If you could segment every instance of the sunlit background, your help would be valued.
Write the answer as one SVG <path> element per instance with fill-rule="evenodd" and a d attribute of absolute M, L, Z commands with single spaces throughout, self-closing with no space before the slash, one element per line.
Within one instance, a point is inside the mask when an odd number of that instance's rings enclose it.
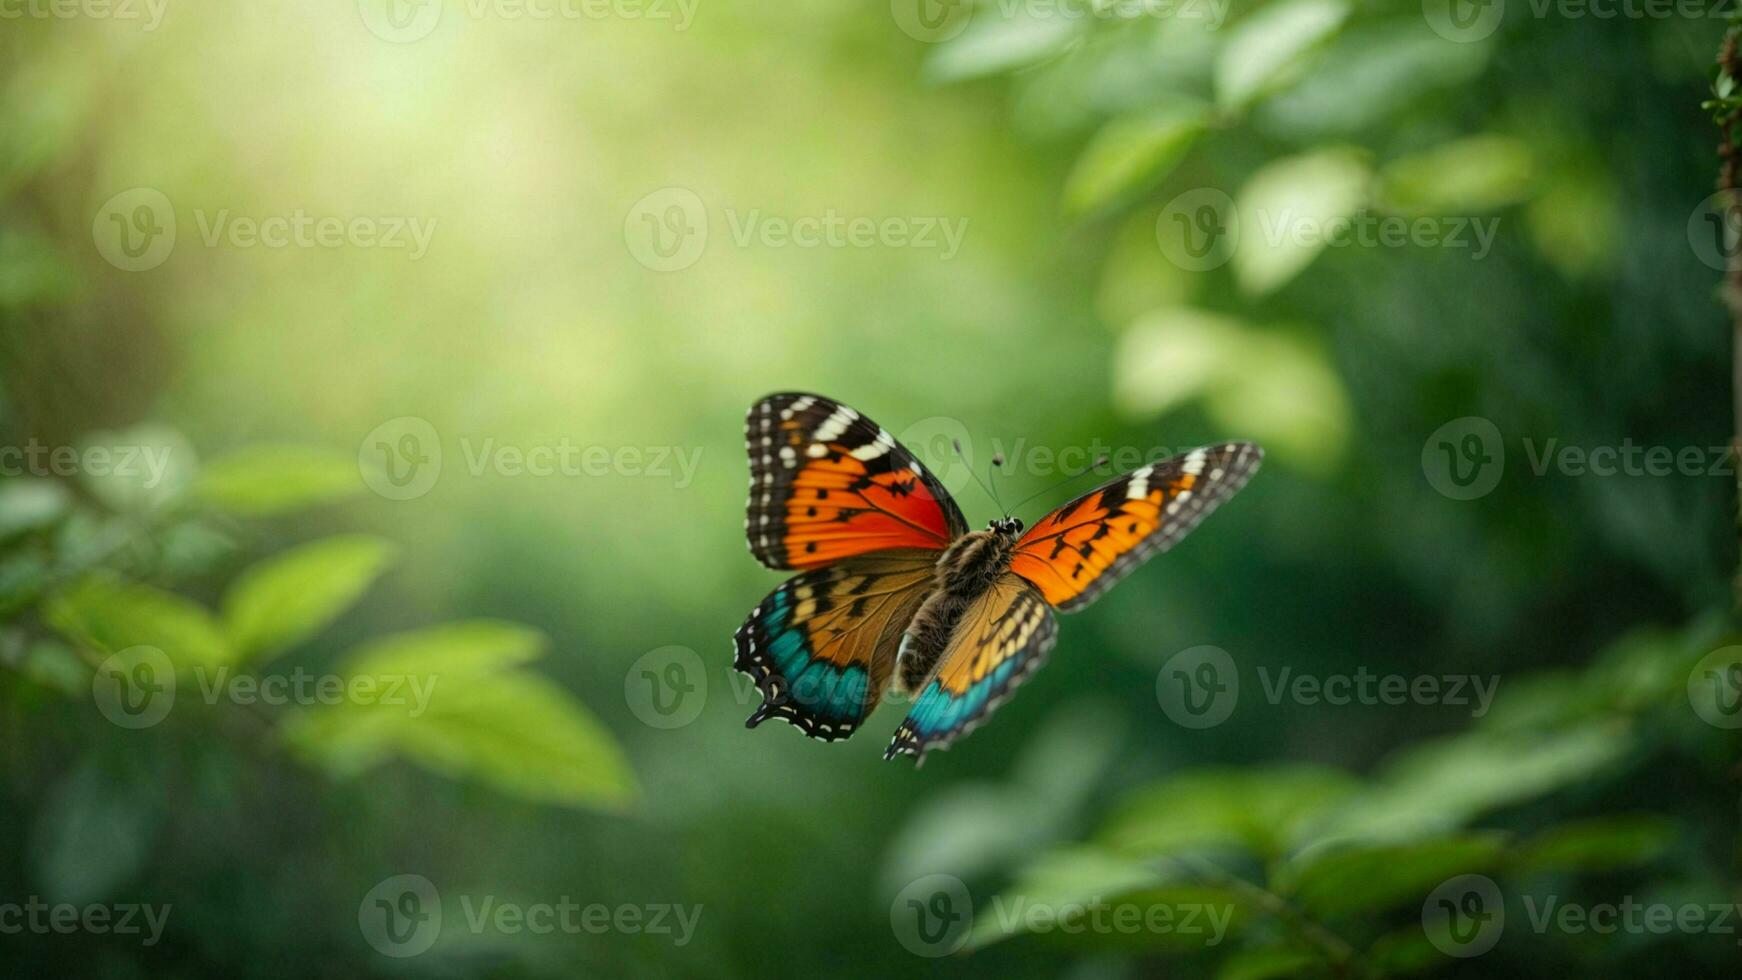
<path fill-rule="evenodd" d="M 0 973 L 129 976 L 1207 976 L 1232 978 L 1734 970 L 1737 937 L 1714 928 L 1596 932 L 1536 922 L 1544 902 L 1713 908 L 1741 902 L 1731 577 L 1736 565 L 1726 312 L 1716 297 L 1727 245 L 1710 108 L 1721 16 L 1593 16 L 1583 6 L 1326 0 L 784 4 L 697 0 L 49 4 L 0 2 L 0 447 Z M 1270 452 L 1258 478 L 1184 543 L 1063 624 L 1053 658 L 986 727 L 921 768 L 880 757 L 903 709 L 887 706 L 851 741 L 823 745 L 779 723 L 743 729 L 759 699 L 730 667 L 732 631 L 779 580 L 744 549 L 742 414 L 757 397 L 788 388 L 826 393 L 877 419 L 943 474 L 976 528 L 1000 512 L 948 450 L 954 438 L 979 474 L 1002 452 L 998 494 L 1030 521 L 1088 484 L 1052 488 L 1104 451 L 1121 467 L 1218 439 L 1255 438 Z M 398 675 L 436 678 L 426 710 L 356 703 L 253 704 L 210 680 Z M 1037 928 L 1010 908 L 1225 908 L 1226 931 Z M 1505 929 L 1470 938 L 1433 921 L 1439 888 L 1470 873 L 1494 883 Z M 29 925 L 29 905 L 167 909 L 159 934 Z M 1286 682 L 1428 677 L 1438 694 L 1336 705 Z M 545 934 L 477 913 L 572 902 L 632 918 Z M 1169 688 L 1204 663 L 1224 666 L 1221 720 L 1181 711 Z M 167 666 L 181 682 L 166 715 L 139 725 L 136 684 Z M 411 895 L 440 928 L 384 933 L 376 901 Z M 944 933 L 915 932 L 907 903 L 955 880 Z M 696 910 L 692 928 L 649 929 L 653 908 Z M 1589 465 L 1600 446 L 1642 462 L 1607 474 Z M 1642 463 L 1653 446 L 1679 460 L 1661 474 Z"/>

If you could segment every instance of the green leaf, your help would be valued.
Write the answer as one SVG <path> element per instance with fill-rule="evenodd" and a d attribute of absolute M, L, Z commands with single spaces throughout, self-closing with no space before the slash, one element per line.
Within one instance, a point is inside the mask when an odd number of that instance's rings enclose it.
<path fill-rule="evenodd" d="M 1324 960 L 1320 955 L 1312 951 L 1296 947 L 1278 946 L 1241 950 L 1225 958 L 1216 975 L 1217 980 L 1274 980 L 1318 975 L 1324 972 Z"/>
<path fill-rule="evenodd" d="M 1201 109 L 1179 107 L 1115 119 L 1106 124 L 1082 151 L 1064 185 L 1063 204 L 1068 213 L 1083 214 L 1109 205 L 1155 185 L 1170 172 L 1204 131 L 1205 115 Z"/>
<path fill-rule="evenodd" d="M 1552 828 L 1522 846 L 1515 858 L 1517 868 L 1525 871 L 1548 870 L 1604 871 L 1648 862 L 1664 851 L 1679 833 L 1679 825 L 1668 817 L 1651 814 L 1607 815 Z"/>
<path fill-rule="evenodd" d="M 1298 84 L 1266 101 L 1257 112 L 1263 129 L 1304 144 L 1330 137 L 1348 137 L 1393 118 L 1426 93 L 1470 83 L 1484 71 L 1494 46 L 1488 43 L 1449 44 L 1433 33 L 1421 31 L 1419 22 L 1402 20 L 1351 29 L 1340 35 Z"/>
<path fill-rule="evenodd" d="M 231 586 L 224 599 L 224 619 L 232 643 L 243 657 L 253 658 L 278 652 L 312 636 L 353 604 L 386 567 L 394 553 L 390 544 L 382 539 L 361 535 L 332 537 L 299 546 L 246 569 Z"/>
<path fill-rule="evenodd" d="M 233 650 L 212 615 L 197 603 L 158 589 L 100 573 L 89 575 L 53 593 L 44 603 L 45 621 L 68 638 L 100 652 L 113 653 L 140 645 L 161 649 L 178 671 L 219 666 L 233 662 Z"/>
<path fill-rule="evenodd" d="M 1097 310 L 1104 322 L 1120 330 L 1147 314 L 1158 309 L 1184 307 L 1204 278 L 1182 268 L 1169 260 L 1164 252 L 1157 247 L 1156 213 L 1150 209 L 1131 216 L 1120 228 L 1105 260 L 1096 299 Z"/>
<path fill-rule="evenodd" d="M 1305 825 L 1351 795 L 1360 785 L 1352 776 L 1338 770 L 1309 766 L 1284 766 L 1258 770 L 1214 769 L 1185 773 L 1135 791 L 1115 811 L 1098 837 L 1113 850 L 1136 855 L 1158 855 L 1207 846 L 1237 844 L 1267 859 L 1275 859 L 1294 844 Z"/>
<path fill-rule="evenodd" d="M 23 676 L 37 684 L 70 696 L 88 697 L 91 690 L 91 668 L 67 646 L 52 640 L 42 640 L 32 644 L 24 653 L 18 669 Z"/>
<path fill-rule="evenodd" d="M 1467 215 L 1490 211 L 1527 198 L 1534 188 L 1534 159 L 1529 146 L 1518 138 L 1486 134 L 1453 141 L 1430 150 L 1395 160 L 1380 169 L 1379 198 L 1388 210 L 1409 215 Z"/>
<path fill-rule="evenodd" d="M 334 501 L 358 493 L 363 487 L 353 458 L 321 449 L 301 446 L 268 446 L 245 449 L 207 464 L 194 487 L 199 499 L 235 513 L 252 516 L 275 514 Z"/>
<path fill-rule="evenodd" d="M 969 934 L 968 948 L 975 949 L 1011 937 L 1026 928 L 1020 915 L 1012 922 L 996 913 L 1016 905 L 1038 905 L 1054 908 L 1098 899 L 1109 900 L 1141 889 L 1160 886 L 1176 876 L 1145 865 L 1139 861 L 1095 847 L 1080 845 L 1063 848 L 1044 854 L 1029 865 L 1018 877 L 1015 883 L 977 916 Z"/>
<path fill-rule="evenodd" d="M 155 814 L 129 783 L 88 763 L 77 766 L 55 786 L 38 814 L 27 852 L 30 856 L 34 878 L 49 901 L 81 905 L 109 899 L 142 869 L 152 852 L 151 834 L 156 824 Z"/>
<path fill-rule="evenodd" d="M 1618 250 L 1621 219 L 1617 212 L 1618 196 L 1605 170 L 1598 166 L 1567 169 L 1544 181 L 1542 191 L 1529 202 L 1525 213 L 1526 229 L 1538 252 L 1569 278 L 1587 275 L 1609 266 Z"/>
<path fill-rule="evenodd" d="M 18 479 L 0 483 L 0 539 L 23 532 L 37 530 L 51 525 L 66 513 L 70 497 L 62 483 L 46 479 Z"/>
<path fill-rule="evenodd" d="M 1291 281 L 1329 244 L 1340 223 L 1367 204 L 1371 173 L 1363 154 L 1354 149 L 1337 147 L 1272 162 L 1251 176 L 1235 199 L 1240 235 L 1231 260 L 1237 283 L 1248 294 L 1264 295 Z"/>
<path fill-rule="evenodd" d="M 1391 844 L 1343 844 L 1332 842 L 1309 849 L 1287 863 L 1275 877 L 1275 887 L 1288 894 L 1311 916 L 1342 916 L 1377 911 L 1413 901 L 1419 903 L 1438 883 L 1456 875 L 1483 871 L 1498 862 L 1506 844 L 1505 836 L 1493 833 L 1476 833 Z"/>
<path fill-rule="evenodd" d="M 306 713 L 285 734 L 301 749 L 340 775 L 353 774 L 397 754 L 443 776 L 476 780 L 509 794 L 532 801 L 620 811 L 636 798 L 637 788 L 625 758 L 610 734 L 567 693 L 543 677 L 524 671 L 466 677 L 439 677 L 425 712 L 344 709 Z"/>
<path fill-rule="evenodd" d="M 958 81 L 1001 73 L 1032 64 L 1055 54 L 1079 33 L 1078 19 L 1064 16 L 1018 16 L 974 19 L 961 35 L 941 46 L 926 64 L 926 77 L 935 82 Z"/>
<path fill-rule="evenodd" d="M 439 678 L 457 678 L 494 673 L 529 663 L 541 654 L 545 639 L 537 630 L 512 622 L 489 620 L 455 622 L 378 638 L 356 649 L 345 658 L 345 671 L 352 675 L 397 675 L 422 674 Z"/>
<path fill-rule="evenodd" d="M 1310 62 L 1312 54 L 1335 36 L 1351 10 L 1345 0 L 1283 0 L 1267 5 L 1239 21 L 1231 31 L 1217 62 L 1214 81 L 1219 104 L 1237 110 L 1297 80 Z"/>
<path fill-rule="evenodd" d="M 1420 973 L 1445 964 L 1446 954 L 1436 947 L 1420 923 L 1383 935 L 1373 943 L 1364 959 L 1377 976 L 1399 976 Z"/>
<path fill-rule="evenodd" d="M 1255 332 L 1246 350 L 1241 372 L 1228 383 L 1206 393 L 1206 410 L 1224 431 L 1253 436 L 1277 456 L 1308 472 L 1326 476 L 1338 467 L 1349 442 L 1353 411 L 1347 391 L 1321 342 L 1307 330 L 1275 330 Z"/>
<path fill-rule="evenodd" d="M 1488 734 L 1477 732 L 1434 741 L 1412 748 L 1384 768 L 1372 789 L 1352 797 L 1340 811 L 1327 815 L 1320 829 L 1325 836 L 1384 839 L 1402 839 L 1449 830 L 1494 809 L 1547 795 L 1565 785 L 1587 781 L 1612 764 L 1630 747 L 1631 737 L 1624 731 L 1591 727 L 1562 733 L 1510 732 Z"/>
<path fill-rule="evenodd" d="M 1227 431 L 1258 439 L 1265 447 L 1298 467 L 1327 474 L 1339 464 L 1349 437 L 1352 410 L 1344 386 L 1319 343 L 1306 332 L 1253 328 L 1231 318 L 1186 308 L 1159 310 L 1141 319 L 1120 337 L 1115 358 L 1114 401 L 1123 411 L 1141 420 L 1156 416 L 1199 397 L 1215 421 Z"/>

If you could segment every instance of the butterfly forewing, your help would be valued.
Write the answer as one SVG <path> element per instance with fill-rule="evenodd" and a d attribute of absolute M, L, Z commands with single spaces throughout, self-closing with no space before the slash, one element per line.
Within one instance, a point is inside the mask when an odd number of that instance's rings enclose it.
<path fill-rule="evenodd" d="M 1035 585 L 1052 605 L 1065 612 L 1082 609 L 1150 557 L 1172 547 L 1227 498 L 1244 486 L 1261 463 L 1263 451 L 1255 444 L 1239 442 L 1200 448 L 1135 470 L 1068 503 L 1042 518 L 1021 537 L 1010 569 Z"/>
<path fill-rule="evenodd" d="M 853 409 L 821 396 L 798 393 L 769 395 L 751 407 L 746 420 L 746 440 L 751 465 L 746 530 L 751 552 L 764 564 L 775 569 L 814 569 L 850 556 L 900 548 L 940 549 L 966 528 L 955 502 L 931 473 L 888 432 Z"/>

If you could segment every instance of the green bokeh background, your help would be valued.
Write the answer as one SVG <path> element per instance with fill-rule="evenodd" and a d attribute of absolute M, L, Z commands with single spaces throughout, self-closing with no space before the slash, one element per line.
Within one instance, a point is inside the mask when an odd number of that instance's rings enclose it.
<path fill-rule="evenodd" d="M 1174 17 L 1041 17 L 978 7 L 961 35 L 933 44 L 903 31 L 902 4 L 767 5 L 701 0 L 688 27 L 639 17 L 517 18 L 450 3 L 426 37 L 395 44 L 369 30 L 373 1 L 194 6 L 171 0 L 157 29 L 109 16 L 0 20 L 0 431 L 5 445 L 168 442 L 186 479 L 251 446 L 310 446 L 352 474 L 330 502 L 254 518 L 189 498 L 132 506 L 94 479 L 7 475 L 0 583 L 0 901 L 156 902 L 174 910 L 158 946 L 90 934 L 0 936 L 4 972 L 107 975 L 1209 976 L 1299 948 L 1285 924 L 1206 951 L 1111 938 L 1011 937 L 966 956 L 921 959 L 896 941 L 890 903 L 909 880 L 939 872 L 963 878 L 981 909 L 1049 855 L 1063 861 L 1157 781 L 1156 825 L 1197 804 L 1181 774 L 1217 780 L 1216 828 L 1246 812 L 1278 839 L 1233 866 L 1293 902 L 1282 866 L 1314 840 L 1437 840 L 1487 830 L 1521 846 L 1568 824 L 1644 819 L 1652 843 L 1560 867 L 1512 856 L 1446 866 L 1326 923 L 1358 948 L 1415 930 L 1426 891 L 1453 870 L 1492 873 L 1510 896 L 1737 902 L 1737 739 L 1690 709 L 1688 671 L 1729 636 L 1735 482 L 1721 474 L 1584 476 L 1530 466 L 1541 445 L 1722 447 L 1730 441 L 1727 319 L 1690 232 L 1717 171 L 1708 99 L 1722 19 L 1567 17 L 1512 3 L 1490 35 L 1449 41 L 1417 3 L 1235 2 L 1216 25 Z M 743 730 L 754 701 L 730 670 L 730 634 L 778 578 L 744 553 L 742 412 L 763 393 L 823 391 L 901 434 L 962 433 L 977 464 L 1011 446 L 1162 449 L 1251 436 L 1271 449 L 1259 478 L 1193 537 L 1063 626 L 1053 659 L 982 731 L 920 768 L 879 758 L 900 710 L 886 707 L 856 739 L 824 746 L 780 725 Z M 56 627 L 54 594 L 97 567 L 215 606 L 241 569 L 304 541 L 360 531 L 394 543 L 392 569 L 324 628 L 260 669 L 330 671 L 370 637 L 479 617 L 523 623 L 548 638 L 536 671 L 620 750 L 634 783 L 619 807 L 513 792 L 514 749 L 455 776 L 398 757 L 347 775 L 284 744 L 268 713 L 195 708 L 141 733 L 110 726 L 91 704 L 90 671 L 110 649 Z M 1251 209 L 1267 180 L 1287 207 L 1396 216 L 1497 221 L 1493 248 L 1347 247 L 1289 257 L 1248 233 L 1232 263 L 1196 272 L 1168 260 L 1169 202 L 1208 187 Z M 1522 970 L 1719 973 L 1736 962 L 1733 936 L 1562 934 L 1511 927 L 1496 950 L 1476 959 L 1370 954 L 1360 969 L 1476 976 Z M 473 935 L 458 927 L 460 895 L 509 901 L 702 905 L 695 937 Z M 1268 703 L 1255 670 L 1498 677 L 1501 708 Z M 435 225 L 428 251 L 208 245 L 202 221 L 310 215 L 409 218 Z M 965 220 L 961 250 L 777 246 L 733 239 L 751 214 Z M 483 445 L 668 448 L 700 460 L 694 475 L 474 475 L 465 464 Z M 363 941 L 357 904 L 384 877 L 423 874 L 442 890 L 449 927 L 431 952 L 392 960 Z M 1203 644 L 1228 650 L 1246 688 L 1227 723 L 1193 731 L 1160 710 L 1156 684 L 1170 656 Z M 445 455 L 440 481 L 414 500 L 369 493 L 355 461 L 378 426 L 409 415 L 432 425 Z M 117 270 L 99 252 L 105 201 L 138 186 L 162 192 L 179 222 L 174 252 L 147 272 Z M 671 731 L 643 724 L 625 696 L 642 655 L 675 644 L 700 656 L 705 696 L 697 720 Z M 638 260 L 637 201 L 668 186 L 692 190 L 709 214 L 706 250 L 688 268 L 659 272 Z M 1494 492 L 1466 502 L 1435 490 L 1433 434 L 1471 415 L 1495 425 L 1506 463 Z M 1343 770 L 1376 786 L 1303 838 L 1278 829 L 1313 807 L 1289 782 L 1299 765 Z M 1006 500 L 1044 490 L 1058 467 L 1014 452 Z M 954 480 L 972 526 L 998 513 L 973 484 Z M 111 530 L 131 543 L 87 562 L 76 543 Z M 1469 803 L 1516 762 L 1531 783 Z M 1323 964 L 1287 961 L 1247 975 L 1322 975 Z M 1021 509 L 1029 520 L 1070 495 L 1059 489 Z M 915 447 L 946 470 L 938 437 Z M 47 492 L 48 517 L 18 516 Z"/>

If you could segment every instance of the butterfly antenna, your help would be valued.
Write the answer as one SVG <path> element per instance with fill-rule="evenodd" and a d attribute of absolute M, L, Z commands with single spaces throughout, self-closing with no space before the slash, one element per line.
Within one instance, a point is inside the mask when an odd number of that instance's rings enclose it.
<path fill-rule="evenodd" d="M 978 485 L 982 488 L 999 508 L 1003 509 L 996 493 L 991 484 L 974 472 L 963 450 L 959 440 L 951 439 L 952 447 Z M 995 468 L 1003 465 L 1003 457 L 1000 453 L 994 455 L 992 463 Z M 1008 515 L 1008 510 L 1004 510 L 1005 514 Z"/>
<path fill-rule="evenodd" d="M 1109 460 L 1108 456 L 1102 455 L 1083 470 L 1064 478 L 1026 498 L 1017 504 L 1012 510 L 1017 509 L 1029 502 L 1043 495 L 1070 483 L 1106 465 Z"/>

